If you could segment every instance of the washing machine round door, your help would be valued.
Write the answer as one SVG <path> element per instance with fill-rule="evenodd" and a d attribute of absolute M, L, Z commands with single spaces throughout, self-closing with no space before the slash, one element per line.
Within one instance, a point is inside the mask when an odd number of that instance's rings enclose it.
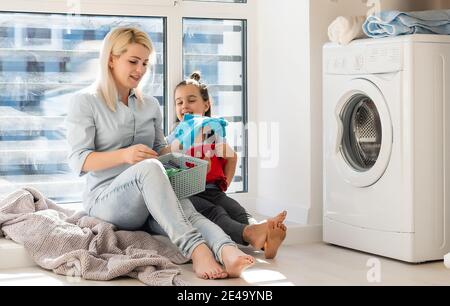
<path fill-rule="evenodd" d="M 335 115 L 338 122 L 338 131 L 336 157 L 336 163 L 343 178 L 349 183 L 358 187 L 367 187 L 376 183 L 383 175 L 389 163 L 392 147 L 392 124 L 388 108 L 384 97 L 380 90 L 373 83 L 368 80 L 360 79 L 354 79 L 348 86 L 341 97 L 337 106 Z"/>

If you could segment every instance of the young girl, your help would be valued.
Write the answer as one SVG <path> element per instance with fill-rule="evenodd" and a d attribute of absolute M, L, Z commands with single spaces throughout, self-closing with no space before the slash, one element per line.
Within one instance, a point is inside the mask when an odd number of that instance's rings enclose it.
<path fill-rule="evenodd" d="M 146 33 L 136 28 L 116 28 L 105 36 L 100 54 L 100 74 L 97 82 L 87 89 L 74 95 L 66 120 L 67 130 L 67 139 L 70 146 L 69 165 L 79 176 L 86 175 L 86 188 L 83 199 L 84 206 L 89 215 L 111 223 L 124 230 L 140 230 L 146 223 L 155 221 L 162 227 L 172 241 L 185 256 L 192 259 L 194 270 L 199 277 L 207 279 L 238 277 L 243 270 L 254 263 L 254 258 L 241 252 L 235 244 L 220 228 L 197 212 L 189 200 L 179 201 L 176 196 L 165 173 L 164 167 L 155 157 L 169 151 L 162 130 L 162 118 L 157 100 L 152 97 L 144 97 L 137 88 L 149 65 L 149 60 L 154 52 L 152 43 Z"/>
<path fill-rule="evenodd" d="M 190 198 L 196 210 L 221 227 L 235 242 L 245 245 L 249 244 L 258 249 L 264 249 L 265 258 L 275 258 L 278 249 L 286 235 L 286 227 L 283 223 L 286 217 L 285 211 L 263 223 L 258 224 L 237 201 L 227 196 L 225 192 L 234 177 L 237 161 L 237 155 L 227 143 L 222 141 L 215 142 L 206 140 L 200 147 L 194 147 L 185 152 L 193 156 L 205 158 L 210 162 L 209 172 L 207 176 L 207 183 L 205 191 Z M 207 86 L 199 81 L 201 77 L 198 72 L 194 72 L 189 79 L 178 84 L 175 90 L 175 107 L 178 121 L 182 121 L 186 114 L 190 114 L 211 117 L 211 104 Z M 169 144 L 176 139 L 173 133 L 167 137 Z"/>

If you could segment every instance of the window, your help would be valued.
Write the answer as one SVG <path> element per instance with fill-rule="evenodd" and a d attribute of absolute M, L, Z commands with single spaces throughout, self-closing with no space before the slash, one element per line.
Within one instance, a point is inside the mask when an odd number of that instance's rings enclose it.
<path fill-rule="evenodd" d="M 159 100 L 162 108 L 165 104 L 164 69 L 164 18 L 144 17 L 78 16 L 72 19 L 62 14 L 0 13 L 1 22 L 0 27 L 0 198 L 24 185 L 36 187 L 47 196 L 61 203 L 81 200 L 83 189 L 84 179 L 73 176 L 68 166 L 64 124 L 67 107 L 71 96 L 74 92 L 91 84 L 96 78 L 98 66 L 98 54 L 102 40 L 112 27 L 123 25 L 135 25 L 147 32 L 153 40 L 157 53 L 156 64 L 144 84 L 143 91 L 154 96 Z"/>
<path fill-rule="evenodd" d="M 245 148 L 245 132 L 244 128 L 246 121 L 245 104 L 245 77 L 244 44 L 245 22 L 238 20 L 206 19 L 200 19 L 184 18 L 183 23 L 183 70 L 185 79 L 194 71 L 200 70 L 202 74 L 202 82 L 207 83 L 212 99 L 212 115 L 223 117 L 229 121 L 227 141 L 233 147 L 240 157 L 233 182 L 229 188 L 229 192 L 243 192 L 246 188 L 245 177 L 247 162 Z"/>

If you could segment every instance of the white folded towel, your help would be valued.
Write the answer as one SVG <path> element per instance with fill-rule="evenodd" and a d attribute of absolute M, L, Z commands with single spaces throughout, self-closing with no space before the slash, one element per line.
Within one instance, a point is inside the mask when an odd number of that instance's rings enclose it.
<path fill-rule="evenodd" d="M 353 16 L 349 17 L 339 16 L 334 20 L 328 28 L 328 33 L 329 39 L 333 42 L 345 45 L 349 44 L 352 40 L 367 37 L 363 30 L 363 25 L 366 19 L 366 16 Z"/>

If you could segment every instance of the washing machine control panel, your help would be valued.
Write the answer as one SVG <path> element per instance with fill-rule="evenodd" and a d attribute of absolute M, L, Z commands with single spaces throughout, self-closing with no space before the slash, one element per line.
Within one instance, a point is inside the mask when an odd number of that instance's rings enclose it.
<path fill-rule="evenodd" d="M 329 74 L 364 74 L 387 73 L 397 72 L 403 70 L 403 52 L 402 45 L 385 45 L 376 44 L 372 45 L 359 45 L 343 47 L 336 47 L 328 49 L 324 48 L 324 58 L 325 72 Z"/>

